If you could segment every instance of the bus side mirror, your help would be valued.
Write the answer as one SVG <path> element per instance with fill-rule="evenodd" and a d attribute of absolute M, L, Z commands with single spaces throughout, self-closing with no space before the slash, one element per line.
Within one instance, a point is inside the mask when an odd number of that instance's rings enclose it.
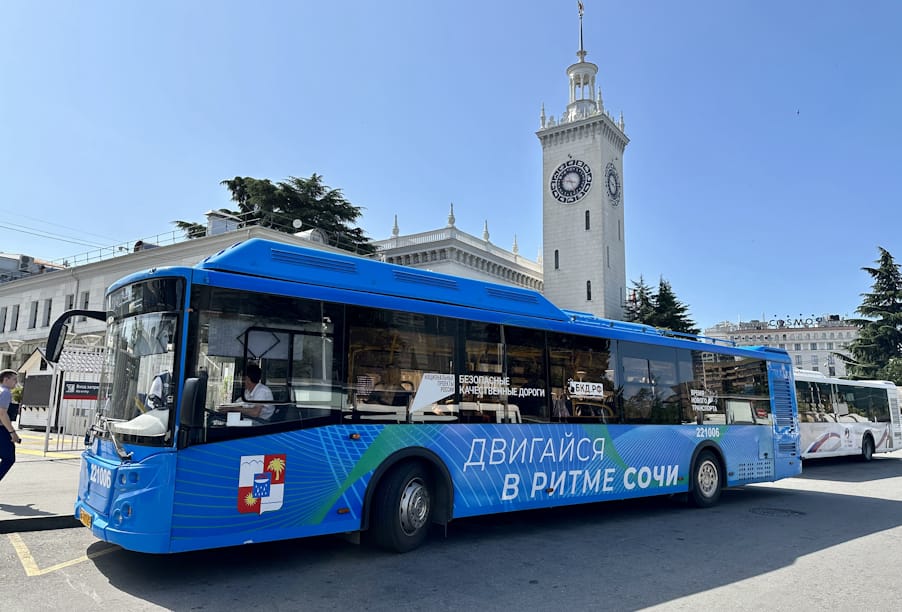
<path fill-rule="evenodd" d="M 198 418 L 202 418 L 203 411 L 206 400 L 206 376 L 187 378 L 183 386 L 179 411 L 179 429 L 177 441 L 178 448 L 186 448 L 190 442 L 197 442 L 190 439 L 192 431 L 199 428 L 195 427 Z"/>
<path fill-rule="evenodd" d="M 48 338 L 45 359 L 50 362 L 55 364 L 59 361 L 68 331 L 68 323 L 69 319 L 75 316 L 81 316 L 101 321 L 106 321 L 106 313 L 102 311 L 78 310 L 70 310 L 65 312 L 56 320 L 51 328 Z"/>
<path fill-rule="evenodd" d="M 64 344 L 65 338 L 68 332 L 67 319 L 61 317 L 55 322 L 48 339 L 46 360 L 52 363 L 58 363 Z"/>

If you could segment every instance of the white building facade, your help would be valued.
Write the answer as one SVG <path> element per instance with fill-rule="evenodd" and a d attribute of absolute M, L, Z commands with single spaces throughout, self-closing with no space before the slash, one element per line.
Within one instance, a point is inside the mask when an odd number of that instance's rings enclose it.
<path fill-rule="evenodd" d="M 377 257 L 384 262 L 486 281 L 517 286 L 542 291 L 542 265 L 520 256 L 515 237 L 514 244 L 510 251 L 494 245 L 490 240 L 487 221 L 481 239 L 457 228 L 452 203 L 446 227 L 429 231 L 401 236 L 396 216 L 391 238 L 374 242 Z"/>
<path fill-rule="evenodd" d="M 765 320 L 753 320 L 745 322 L 722 322 L 704 331 L 704 335 L 731 341 L 740 346 L 766 346 L 784 349 L 790 354 L 794 367 L 821 372 L 827 376 L 846 377 L 845 362 L 837 354 L 851 356 L 847 346 L 859 336 L 858 327 L 847 322 L 838 315 L 816 316 L 807 317 Z"/>

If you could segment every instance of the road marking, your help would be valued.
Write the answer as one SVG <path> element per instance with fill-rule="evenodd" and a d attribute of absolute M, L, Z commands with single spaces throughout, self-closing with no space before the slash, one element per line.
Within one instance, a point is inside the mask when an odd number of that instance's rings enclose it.
<path fill-rule="evenodd" d="M 61 452 L 51 448 L 45 453 L 43 449 L 45 439 L 45 435 L 39 432 L 25 433 L 23 429 L 17 432 L 24 443 L 16 447 L 16 452 L 23 455 L 45 457 L 55 459 L 76 459 L 80 458 L 80 451 L 76 449 L 70 449 L 71 452 Z M 48 446 L 58 445 L 65 440 L 56 440 L 55 435 L 51 435 L 48 439 Z"/>
<path fill-rule="evenodd" d="M 46 454 L 42 451 L 28 449 L 24 449 L 19 446 L 16 450 L 17 455 L 19 454 L 32 456 L 45 457 L 45 456 L 49 459 L 76 459 L 80 458 L 80 455 L 76 455 L 64 453 L 60 453 L 55 451 L 50 451 Z"/>
<path fill-rule="evenodd" d="M 113 545 L 107 548 L 67 561 L 42 569 L 38 566 L 26 545 L 19 534 L 12 532 L 8 537 L 18 556 L 27 576 L 30 577 L 44 575 L 82 562 L 87 561 L 120 549 L 118 545 Z"/>

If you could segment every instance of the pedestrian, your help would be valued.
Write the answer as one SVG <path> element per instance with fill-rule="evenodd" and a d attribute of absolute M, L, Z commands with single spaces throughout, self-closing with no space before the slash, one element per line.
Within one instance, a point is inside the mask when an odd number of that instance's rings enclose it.
<path fill-rule="evenodd" d="M 11 402 L 11 389 L 17 385 L 17 373 L 13 370 L 7 369 L 0 372 L 0 423 L 4 427 L 0 435 L 0 481 L 5 476 L 15 462 L 15 444 L 22 442 L 14 427 L 8 413 L 8 409 Z"/>

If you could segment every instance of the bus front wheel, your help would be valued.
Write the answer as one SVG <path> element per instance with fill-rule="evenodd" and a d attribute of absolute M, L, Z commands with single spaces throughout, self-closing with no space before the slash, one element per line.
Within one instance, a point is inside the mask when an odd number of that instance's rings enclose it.
<path fill-rule="evenodd" d="M 425 469 L 419 463 L 406 463 L 392 470 L 380 486 L 373 506 L 372 537 L 374 543 L 383 548 L 401 553 L 410 551 L 420 546 L 426 538 L 432 517 L 434 497 L 429 476 Z"/>
<path fill-rule="evenodd" d="M 722 487 L 722 473 L 720 464 L 716 456 L 709 449 L 700 453 L 696 459 L 692 471 L 692 485 L 689 495 L 690 502 L 696 507 L 703 508 L 715 505 L 719 499 Z"/>
<path fill-rule="evenodd" d="M 874 439 L 869 435 L 865 435 L 863 440 L 861 457 L 863 461 L 868 462 L 872 460 L 875 449 Z"/>

